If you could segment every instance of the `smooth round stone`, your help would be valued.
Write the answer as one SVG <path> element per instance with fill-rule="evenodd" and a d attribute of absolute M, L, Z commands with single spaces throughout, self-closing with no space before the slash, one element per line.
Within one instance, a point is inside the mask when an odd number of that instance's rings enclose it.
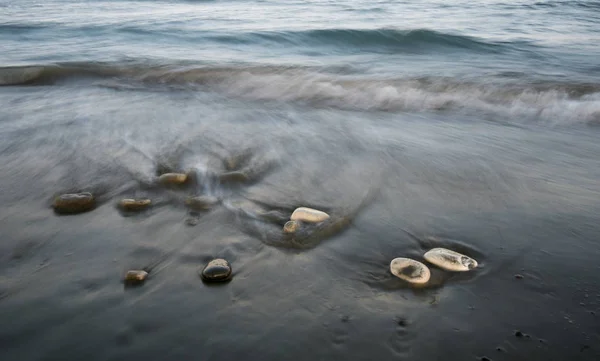
<path fill-rule="evenodd" d="M 158 180 L 161 184 L 166 185 L 181 185 L 185 183 L 187 181 L 188 175 L 183 173 L 166 173 L 159 176 Z"/>
<path fill-rule="evenodd" d="M 149 199 L 124 199 L 119 202 L 119 207 L 126 211 L 140 211 L 145 209 L 151 205 L 151 200 Z"/>
<path fill-rule="evenodd" d="M 95 206 L 95 200 L 92 194 L 88 192 L 82 192 L 84 193 L 64 194 L 57 197 L 54 199 L 53 207 L 57 213 L 79 213 L 87 211 L 93 209 Z"/>
<path fill-rule="evenodd" d="M 326 220 L 330 218 L 330 217 L 327 213 L 317 210 L 309 208 L 303 207 L 299 207 L 291 214 L 290 220 L 295 221 L 301 221 L 311 223 L 318 223 Z"/>
<path fill-rule="evenodd" d="M 207 264 L 202 270 L 200 275 L 204 281 L 209 282 L 220 282 L 229 280 L 231 276 L 232 270 L 231 266 L 226 260 L 222 259 L 214 259 Z"/>
<path fill-rule="evenodd" d="M 141 270 L 131 270 L 126 273 L 124 280 L 125 284 L 135 285 L 143 283 L 146 279 L 148 275 L 148 272 Z"/>
<path fill-rule="evenodd" d="M 300 225 L 298 221 L 290 221 L 286 222 L 283 228 L 284 233 L 294 233 L 298 230 Z"/>
<path fill-rule="evenodd" d="M 396 258 L 391 261 L 390 266 L 390 270 L 393 275 L 399 278 L 412 284 L 418 285 L 422 285 L 428 282 L 431 276 L 430 270 L 427 266 L 422 263 L 412 259 L 406 258 Z"/>
<path fill-rule="evenodd" d="M 194 197 L 189 197 L 185 202 L 187 206 L 193 209 L 198 210 L 207 210 L 219 202 L 219 198 L 212 196 L 198 196 Z"/>
<path fill-rule="evenodd" d="M 451 250 L 440 248 L 435 248 L 425 253 L 424 258 L 429 262 L 445 270 L 451 271 L 462 272 L 471 270 L 477 267 L 478 265 L 477 261 L 469 257 Z"/>

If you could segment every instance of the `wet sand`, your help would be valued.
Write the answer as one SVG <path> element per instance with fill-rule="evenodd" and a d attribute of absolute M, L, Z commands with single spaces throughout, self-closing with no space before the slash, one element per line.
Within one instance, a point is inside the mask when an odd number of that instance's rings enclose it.
<path fill-rule="evenodd" d="M 15 121 L 3 134 L 4 150 L 0 154 L 1 201 L 0 286 L 0 360 L 120 360 L 124 359 L 267 360 L 401 359 L 428 360 L 596 360 L 600 355 L 598 270 L 600 193 L 597 129 L 559 129 L 464 121 L 444 122 L 434 116 L 423 123 L 421 116 L 333 112 L 293 107 L 262 108 L 252 104 L 233 103 L 226 109 L 217 103 L 202 111 L 209 115 L 198 121 L 199 107 L 184 96 L 174 96 L 160 109 L 149 110 L 130 104 L 107 91 L 103 111 L 86 108 L 86 116 L 64 123 L 71 115 L 52 112 L 47 124 L 32 116 L 32 127 Z M 307 249 L 282 247 L 243 227 L 243 220 L 220 204 L 202 215 L 195 226 L 185 224 L 188 212 L 182 200 L 189 195 L 208 193 L 229 201 L 251 199 L 288 208 L 299 203 L 324 206 L 329 214 L 355 206 L 369 188 L 377 189 L 377 196 L 359 212 L 346 230 Z M 194 189 L 165 191 L 147 184 L 155 176 L 156 160 L 171 157 L 174 149 L 183 149 L 178 163 L 183 168 L 223 171 L 219 155 L 251 148 L 256 158 L 273 160 L 274 166 L 250 184 L 202 186 Z M 422 254 L 434 247 L 450 248 L 475 258 L 480 266 L 472 272 L 453 274 L 432 267 L 432 285 L 415 291 L 389 273 L 389 262 L 398 256 L 422 260 Z M 99 195 L 99 206 L 91 212 L 70 216 L 55 215 L 50 207 L 53 195 L 64 191 L 89 189 Z M 215 286 L 203 283 L 196 272 L 216 256 L 227 259 L 234 269 L 230 283 Z M 115 207 L 120 199 L 146 196 L 157 202 L 149 211 L 125 216 Z M 125 288 L 121 280 L 126 270 L 150 267 L 149 279 L 140 287 Z M 158 94 L 143 94 L 147 102 Z"/>

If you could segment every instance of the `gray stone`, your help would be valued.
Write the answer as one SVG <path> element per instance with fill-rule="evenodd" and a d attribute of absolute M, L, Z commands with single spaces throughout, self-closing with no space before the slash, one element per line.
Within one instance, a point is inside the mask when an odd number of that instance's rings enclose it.
<path fill-rule="evenodd" d="M 72 214 L 85 212 L 91 210 L 95 207 L 95 199 L 91 193 L 87 192 L 83 192 L 84 193 L 64 194 L 59 196 L 55 198 L 53 205 L 54 210 L 58 213 L 67 214 Z"/>
<path fill-rule="evenodd" d="M 219 199 L 217 197 L 205 195 L 205 196 L 188 197 L 185 202 L 188 207 L 195 210 L 207 210 L 211 208 L 215 205 L 219 203 Z"/>

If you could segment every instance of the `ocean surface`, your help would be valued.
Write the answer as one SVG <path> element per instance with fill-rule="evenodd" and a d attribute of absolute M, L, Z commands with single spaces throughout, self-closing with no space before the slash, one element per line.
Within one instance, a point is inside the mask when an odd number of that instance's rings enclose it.
<path fill-rule="evenodd" d="M 0 0 L 0 357 L 2 361 L 51 360 L 422 360 L 600 360 L 600 1 L 326 0 L 163 0 Z M 472 272 L 455 274 L 432 267 L 432 283 L 416 290 L 389 273 L 390 260 L 400 256 L 423 260 L 423 253 L 434 247 L 447 247 L 476 258 L 480 266 Z M 281 237 L 281 227 L 259 216 L 274 209 L 285 214 L 299 205 L 322 209 L 344 225 L 305 244 Z M 56 194 L 90 190 L 99 202 L 93 212 L 59 217 L 50 207 Z M 197 272 L 214 257 L 225 257 L 233 267 L 233 281 L 216 287 L 201 282 Z M 190 171 L 196 183 L 184 189 L 165 189 L 154 182 L 161 170 Z M 154 206 L 138 214 L 125 214 L 115 207 L 119 199 L 149 196 Z M 193 195 L 211 195 L 220 200 L 211 210 L 198 213 L 186 208 L 184 199 Z M 151 275 L 142 287 L 128 288 L 121 283 L 124 271 L 145 268 Z M 246 178 L 224 181 L 228 160 L 238 156 Z"/>

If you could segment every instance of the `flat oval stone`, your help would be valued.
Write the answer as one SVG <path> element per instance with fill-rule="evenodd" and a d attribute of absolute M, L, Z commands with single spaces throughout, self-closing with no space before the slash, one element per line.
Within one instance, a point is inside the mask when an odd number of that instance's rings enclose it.
<path fill-rule="evenodd" d="M 188 175 L 184 173 L 166 173 L 159 176 L 158 180 L 161 184 L 166 185 L 181 185 L 185 183 L 187 181 Z"/>
<path fill-rule="evenodd" d="M 430 270 L 427 266 L 422 263 L 412 259 L 406 258 L 396 258 L 391 261 L 390 266 L 390 270 L 393 275 L 412 284 L 422 285 L 428 282 L 431 276 Z"/>
<path fill-rule="evenodd" d="M 440 248 L 435 248 L 425 253 L 424 258 L 429 262 L 443 269 L 450 271 L 462 272 L 471 270 L 477 267 L 478 265 L 477 261 L 469 257 L 451 250 Z"/>
<path fill-rule="evenodd" d="M 79 213 L 87 211 L 93 209 L 95 206 L 95 200 L 92 194 L 88 192 L 82 192 L 84 193 L 64 194 L 57 197 L 54 199 L 53 207 L 57 213 Z"/>
<path fill-rule="evenodd" d="M 290 220 L 295 221 L 301 221 L 311 223 L 318 223 L 326 220 L 330 218 L 330 217 L 327 213 L 317 210 L 305 207 L 299 207 L 291 214 Z"/>
<path fill-rule="evenodd" d="M 140 211 L 145 209 L 151 205 L 151 200 L 149 199 L 124 199 L 119 202 L 119 207 L 124 210 L 129 211 Z"/>
<path fill-rule="evenodd" d="M 124 278 L 124 282 L 127 284 L 131 285 L 135 285 L 143 283 L 146 279 L 148 275 L 148 272 L 141 270 L 131 270 L 126 273 L 126 274 Z"/>
<path fill-rule="evenodd" d="M 231 276 L 232 270 L 231 266 L 226 260 L 222 259 L 214 259 L 205 266 L 200 273 L 200 275 L 204 281 L 209 282 L 220 282 L 229 280 Z"/>
<path fill-rule="evenodd" d="M 198 210 L 207 210 L 219 202 L 219 198 L 212 196 L 207 196 L 203 196 L 189 197 L 185 202 L 187 206 L 193 209 Z"/>
<path fill-rule="evenodd" d="M 283 228 L 284 233 L 294 233 L 298 230 L 299 226 L 300 226 L 298 221 L 289 221 L 287 222 L 286 222 Z"/>

